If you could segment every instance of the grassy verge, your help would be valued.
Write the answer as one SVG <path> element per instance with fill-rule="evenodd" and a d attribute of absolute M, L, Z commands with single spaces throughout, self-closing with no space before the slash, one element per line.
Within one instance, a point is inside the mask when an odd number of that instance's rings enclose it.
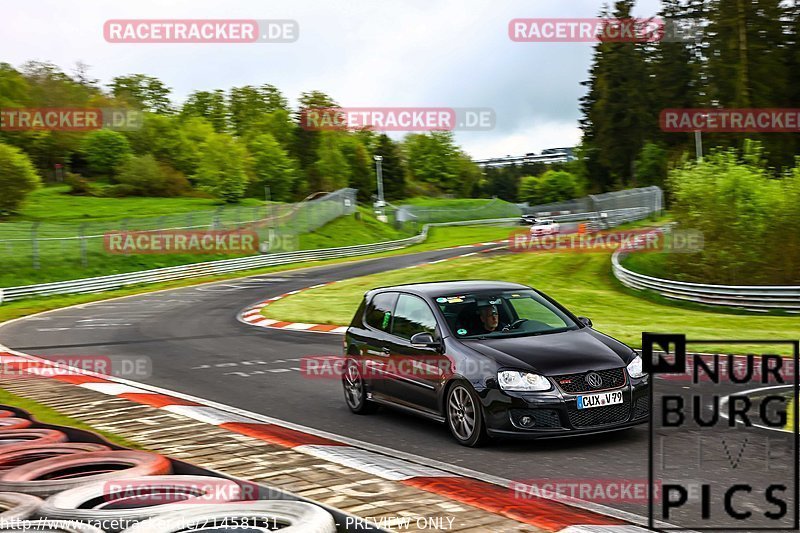
<path fill-rule="evenodd" d="M 609 254 L 524 253 L 507 255 L 501 258 L 473 257 L 411 269 L 404 269 L 350 280 L 283 299 L 265 308 L 263 312 L 267 317 L 290 321 L 335 324 L 348 324 L 365 291 L 375 287 L 411 282 L 462 279 L 490 279 L 523 283 L 541 289 L 577 314 L 591 317 L 597 329 L 633 346 L 640 346 L 642 331 L 684 333 L 691 339 L 737 339 L 758 338 L 795 339 L 800 337 L 800 321 L 795 317 L 736 315 L 677 307 L 640 298 L 625 291 L 612 275 Z M 758 346 L 741 345 L 736 348 L 743 353 L 760 351 Z M 703 350 L 709 347 L 692 345 L 693 349 Z"/>
<path fill-rule="evenodd" d="M 83 267 L 80 244 L 77 240 L 39 241 L 39 269 L 33 269 L 33 251 L 28 240 L 0 242 L 0 260 L 5 268 L 0 269 L 0 287 L 6 287 L 83 278 L 123 273 L 238 257 L 243 255 L 209 254 L 144 254 L 130 255 L 110 254 L 105 251 L 102 237 L 86 240 L 87 265 Z M 389 240 L 401 239 L 413 235 L 408 231 L 400 230 L 376 220 L 369 209 L 359 208 L 359 218 L 353 215 L 341 217 L 312 232 L 300 236 L 299 245 L 300 249 L 311 249 L 358 245 Z M 9 237 L 3 232 L 4 225 L 0 223 L 0 241 Z M 260 235 L 262 239 L 266 238 L 267 232 L 265 228 Z"/>
<path fill-rule="evenodd" d="M 219 200 L 208 198 L 182 197 L 168 198 L 138 197 L 111 198 L 68 195 L 69 186 L 52 186 L 40 189 L 30 194 L 23 205 L 19 214 L 13 220 L 18 221 L 36 221 L 60 223 L 77 223 L 93 221 L 117 221 L 126 218 L 170 216 L 175 214 L 202 211 L 214 211 L 221 207 Z M 242 201 L 241 207 L 263 206 L 264 202 L 256 199 L 249 198 Z"/>
<path fill-rule="evenodd" d="M 359 207 L 357 213 L 339 218 L 310 233 L 304 234 L 299 237 L 299 248 L 304 249 L 313 249 L 355 245 L 402 239 L 413 235 L 412 231 L 405 231 L 395 228 L 389 224 L 378 221 L 369 208 Z"/>
<path fill-rule="evenodd" d="M 142 449 L 144 448 L 124 438 L 108 432 L 96 429 L 80 421 L 65 415 L 43 404 L 11 393 L 1 388 L 0 389 L 0 404 L 5 405 L 11 405 L 24 410 L 31 414 L 38 421 L 47 424 L 63 426 L 69 426 L 78 429 L 90 431 L 99 434 L 109 441 L 115 444 L 135 449 Z"/>
<path fill-rule="evenodd" d="M 319 266 L 419 252 L 489 240 L 507 238 L 511 228 L 476 226 L 478 227 L 446 227 L 433 229 L 424 243 L 393 251 L 347 258 L 305 262 L 243 271 L 221 275 L 136 286 L 95 294 L 68 295 L 26 299 L 0 305 L 0 322 L 49 310 L 113 298 L 150 292 L 159 290 L 184 287 L 214 281 L 239 278 L 251 275 L 279 272 L 309 267 Z"/>

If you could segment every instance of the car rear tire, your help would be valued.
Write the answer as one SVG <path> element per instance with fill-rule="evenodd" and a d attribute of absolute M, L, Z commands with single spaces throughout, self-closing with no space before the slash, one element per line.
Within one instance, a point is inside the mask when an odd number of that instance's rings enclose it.
<path fill-rule="evenodd" d="M 488 441 L 482 408 L 476 394 L 468 384 L 457 383 L 448 390 L 445 407 L 447 424 L 451 434 L 459 444 L 469 447 L 478 447 L 483 445 Z"/>
<path fill-rule="evenodd" d="M 366 386 L 358 364 L 350 359 L 345 366 L 342 377 L 345 399 L 348 407 L 354 414 L 369 414 L 375 412 L 377 408 L 376 404 L 367 399 Z"/>

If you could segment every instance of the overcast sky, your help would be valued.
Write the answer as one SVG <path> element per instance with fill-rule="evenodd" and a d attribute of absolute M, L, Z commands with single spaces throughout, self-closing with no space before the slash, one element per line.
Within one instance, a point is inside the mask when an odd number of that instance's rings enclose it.
<path fill-rule="evenodd" d="M 573 146 L 580 140 L 578 100 L 585 90 L 578 84 L 586 78 L 593 46 L 589 43 L 515 43 L 509 39 L 507 29 L 510 19 L 556 17 L 584 18 L 597 16 L 603 3 L 589 0 L 216 0 L 72 0 L 30 0 L 4 3 L 0 60 L 18 66 L 30 59 L 52 61 L 70 73 L 78 59 L 91 66 L 91 75 L 105 84 L 117 74 L 144 73 L 158 77 L 173 89 L 173 98 L 180 103 L 191 91 L 270 83 L 276 86 L 294 103 L 301 92 L 316 89 L 329 94 L 343 106 L 488 107 L 495 109 L 498 121 L 492 131 L 456 133 L 457 142 L 474 158 L 538 152 L 547 147 Z M 103 23 L 109 19 L 149 19 L 204 18 L 291 19 L 299 21 L 300 38 L 292 44 L 110 44 L 103 39 Z M 659 0 L 639 0 L 635 16 L 652 16 L 659 9 Z"/>

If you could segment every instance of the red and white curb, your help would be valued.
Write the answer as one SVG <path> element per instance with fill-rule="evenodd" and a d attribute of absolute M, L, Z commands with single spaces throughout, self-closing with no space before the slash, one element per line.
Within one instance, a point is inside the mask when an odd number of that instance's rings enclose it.
<path fill-rule="evenodd" d="M 401 454 L 392 450 L 380 453 L 355 444 L 351 440 L 180 393 L 59 364 L 0 346 L 0 363 L 5 373 L 17 372 L 46 377 L 98 392 L 171 412 L 236 433 L 248 436 L 375 476 L 384 480 L 399 483 L 552 532 L 570 533 L 643 532 L 647 530 L 630 524 L 646 524 L 645 518 L 601 505 L 570 498 L 568 502 L 540 497 L 518 498 L 510 488 L 510 480 L 485 481 L 476 476 L 470 476 L 427 465 L 424 457 L 414 461 L 395 456 Z"/>
<path fill-rule="evenodd" d="M 324 287 L 339 282 L 335 282 L 322 283 L 289 292 L 252 304 L 240 312 L 237 316 L 238 320 L 250 325 L 265 328 L 331 334 L 344 334 L 349 327 L 338 325 L 292 322 L 264 317 L 262 312 L 264 308 L 277 301 L 305 291 Z M 479 246 L 501 245 L 496 247 L 474 252 L 470 252 L 447 258 L 420 263 L 405 268 L 415 268 L 473 256 L 497 250 L 505 247 L 510 240 L 501 240 L 501 241 L 482 243 L 452 247 L 450 248 L 473 248 Z"/>

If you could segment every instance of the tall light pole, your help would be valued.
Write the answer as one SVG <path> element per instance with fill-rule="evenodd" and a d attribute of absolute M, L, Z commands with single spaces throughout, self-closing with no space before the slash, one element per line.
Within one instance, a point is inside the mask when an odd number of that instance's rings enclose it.
<path fill-rule="evenodd" d="M 374 155 L 374 159 L 376 162 L 377 188 L 377 192 L 378 196 L 375 205 L 378 221 L 387 222 L 387 219 L 385 215 L 385 207 L 382 172 L 382 163 L 383 157 L 379 155 Z"/>

